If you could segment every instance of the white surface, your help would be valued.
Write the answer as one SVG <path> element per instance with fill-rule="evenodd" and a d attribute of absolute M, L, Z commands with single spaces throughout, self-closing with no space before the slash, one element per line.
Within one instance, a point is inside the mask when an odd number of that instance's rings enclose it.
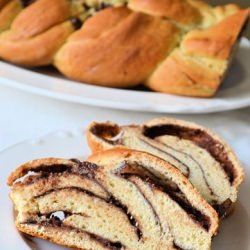
<path fill-rule="evenodd" d="M 10 145 L 26 139 L 31 138 L 32 142 L 27 144 L 23 144 L 0 153 L 0 165 L 1 169 L 0 182 L 0 197 L 1 203 L 0 208 L 0 216 L 1 220 L 0 227 L 0 249 L 9 250 L 25 250 L 24 245 L 17 236 L 13 223 L 9 221 L 11 211 L 10 202 L 4 192 L 6 193 L 6 178 L 10 171 L 19 164 L 32 158 L 49 156 L 67 157 L 78 156 L 85 153 L 85 140 L 83 135 L 78 129 L 83 127 L 91 121 L 95 120 L 99 121 L 112 120 L 116 122 L 124 124 L 137 123 L 156 117 L 162 116 L 164 114 L 132 112 L 103 109 L 68 103 L 49 98 L 37 96 L 6 87 L 0 86 L 0 151 Z M 195 115 L 175 115 L 175 117 L 197 122 L 206 126 L 214 130 L 224 137 L 232 145 L 247 171 L 247 178 L 240 193 L 240 201 L 235 215 L 223 223 L 222 231 L 219 237 L 215 239 L 214 245 L 227 244 L 222 247 L 216 248 L 222 250 L 234 250 L 238 249 L 243 250 L 249 250 L 250 244 L 248 237 L 250 224 L 249 221 L 250 215 L 249 213 L 250 205 L 242 202 L 249 202 L 250 178 L 249 170 L 250 166 L 250 108 L 240 110 L 213 114 Z M 42 135 L 50 133 L 59 130 L 71 130 L 77 137 L 64 136 L 62 133 L 58 138 L 60 142 L 59 144 L 56 138 L 55 144 L 50 142 L 54 137 L 50 135 L 47 138 L 51 139 L 48 147 L 48 143 L 36 144 L 36 138 Z M 5 248 L 1 241 L 1 238 L 8 239 L 10 244 L 19 244 L 11 248 Z M 46 245 L 46 250 L 52 250 L 54 247 Z M 7 208 L 6 213 L 1 210 Z"/>
<path fill-rule="evenodd" d="M 107 109 L 103 109 L 68 103 L 48 98 L 33 95 L 6 87 L 0 86 L 0 151 L 5 148 L 11 145 L 27 139 L 34 138 L 59 130 L 64 130 L 78 128 L 87 124 L 91 121 L 102 121 L 111 120 L 122 124 L 139 123 L 157 117 L 163 116 L 165 114 L 146 113 L 122 111 Z M 197 115 L 172 115 L 172 116 L 197 122 L 213 129 L 221 133 L 227 137 L 231 136 L 234 138 L 243 137 L 248 143 L 248 149 L 250 142 L 250 136 L 248 131 L 250 130 L 250 107 L 242 110 L 211 114 Z M 244 136 L 248 133 L 248 137 Z"/>
<path fill-rule="evenodd" d="M 1 249 L 8 250 L 12 250 L 16 249 L 21 250 L 26 250 L 30 249 L 23 240 L 16 230 L 13 222 L 12 205 L 8 197 L 9 188 L 6 186 L 5 182 L 9 173 L 22 163 L 35 158 L 48 157 L 52 156 L 57 157 L 73 158 L 80 157 L 82 158 L 89 153 L 87 146 L 84 139 L 84 128 L 67 132 L 59 132 L 49 135 L 38 140 L 25 142 L 10 148 L 0 153 L 0 161 L 2 166 L 0 178 L 1 191 L 0 196 L 1 204 L 0 209 L 0 213 L 2 215 L 0 226 L 0 243 Z M 239 201 L 236 207 L 235 213 L 229 218 L 224 220 L 220 229 L 220 233 L 214 240 L 212 250 L 219 250 L 225 249 L 229 250 L 234 250 L 238 249 L 243 250 L 250 250 L 250 240 L 249 236 L 250 232 L 250 168 L 249 164 L 250 160 L 249 151 L 249 141 L 247 142 L 244 137 L 242 137 L 236 141 L 234 137 L 228 136 L 229 141 L 234 147 L 241 159 L 245 167 L 246 175 L 246 180 L 241 189 Z M 38 250 L 53 250 L 66 249 L 64 248 L 53 245 L 41 240 L 35 240 Z M 248 130 L 245 136 L 250 136 L 250 131 Z"/>
<path fill-rule="evenodd" d="M 61 77 L 51 75 L 51 72 L 39 73 L 20 68 L 0 61 L 0 84 L 9 86 L 26 91 L 71 102 L 111 108 L 142 111 L 177 113 L 201 113 L 233 109 L 250 106 L 250 83 L 249 85 L 250 72 L 249 68 L 250 62 L 250 43 L 245 37 L 241 41 L 239 49 L 228 74 L 223 84 L 218 93 L 214 98 L 210 99 L 193 98 L 181 97 L 159 93 L 116 89 L 100 87 L 74 82 Z"/>

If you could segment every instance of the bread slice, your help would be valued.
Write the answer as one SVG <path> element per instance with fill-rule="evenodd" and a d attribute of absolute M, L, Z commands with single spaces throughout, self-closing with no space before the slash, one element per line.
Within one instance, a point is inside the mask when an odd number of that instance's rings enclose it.
<path fill-rule="evenodd" d="M 8 183 L 12 189 L 10 196 L 17 212 L 16 223 L 17 228 L 22 232 L 49 240 L 56 243 L 74 248 L 87 250 L 112 249 L 146 249 L 150 250 L 157 249 L 194 249 L 201 250 L 210 249 L 212 236 L 216 234 L 218 226 L 218 217 L 216 212 L 199 194 L 182 174 L 165 161 L 147 153 L 125 149 L 113 149 L 90 157 L 85 163 L 77 160 L 67 160 L 51 158 L 31 161 L 19 167 L 9 176 Z"/>
<path fill-rule="evenodd" d="M 170 118 L 158 118 L 141 125 L 121 126 L 111 123 L 92 123 L 87 130 L 88 143 L 93 152 L 97 152 L 115 147 L 126 147 L 137 150 L 145 151 L 155 155 L 167 161 L 181 171 L 200 192 L 203 196 L 216 210 L 221 218 L 229 213 L 237 199 L 237 193 L 240 185 L 244 177 L 243 171 L 237 158 L 230 147 L 221 139 L 217 135 L 205 128 L 195 124 Z"/>

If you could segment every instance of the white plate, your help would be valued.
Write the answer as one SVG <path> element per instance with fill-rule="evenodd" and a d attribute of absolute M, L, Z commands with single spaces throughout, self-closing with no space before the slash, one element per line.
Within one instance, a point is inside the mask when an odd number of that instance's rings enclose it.
<path fill-rule="evenodd" d="M 9 86 L 26 91 L 71 102 L 89 105 L 119 109 L 152 112 L 179 113 L 202 113 L 226 110 L 235 109 L 248 106 L 250 105 L 250 86 L 249 82 L 250 78 L 250 42 L 244 37 L 241 42 L 237 53 L 230 68 L 229 73 L 223 84 L 215 97 L 210 99 L 181 97 L 167 94 L 145 91 L 118 89 L 94 86 L 76 82 L 65 79 L 53 70 L 44 69 L 40 69 L 36 71 L 27 70 L 4 62 L 0 62 L 0 84 Z"/>
<path fill-rule="evenodd" d="M 12 210 L 12 205 L 8 197 L 9 189 L 5 183 L 7 178 L 11 171 L 15 169 L 18 165 L 35 158 L 49 157 L 80 158 L 82 159 L 89 154 L 89 150 L 86 144 L 84 134 L 84 129 L 75 131 L 55 133 L 34 141 L 28 141 L 12 147 L 0 153 L 1 172 L 0 179 L 0 199 L 1 203 L 0 208 L 1 221 L 0 226 L 0 249 L 7 250 L 28 250 L 30 248 L 17 231 L 14 226 Z M 219 234 L 214 240 L 212 250 L 237 250 L 250 250 L 250 198 L 250 164 L 249 166 L 250 159 L 249 154 L 245 155 L 241 149 L 250 143 L 243 138 L 239 140 L 233 145 L 240 156 L 246 156 L 243 163 L 248 164 L 246 171 L 246 180 L 241 189 L 239 201 L 237 204 L 234 214 L 230 217 L 223 221 Z M 58 250 L 67 249 L 52 244 L 42 240 L 32 239 L 36 243 L 36 247 L 30 249 L 43 250 Z"/>

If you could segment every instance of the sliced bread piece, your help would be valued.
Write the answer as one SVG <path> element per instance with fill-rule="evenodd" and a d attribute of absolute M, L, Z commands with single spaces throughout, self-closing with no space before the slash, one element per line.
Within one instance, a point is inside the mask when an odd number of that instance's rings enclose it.
<path fill-rule="evenodd" d="M 104 150 L 115 147 L 127 147 L 133 149 L 145 151 L 155 155 L 167 161 L 181 171 L 200 192 L 203 196 L 216 210 L 221 218 L 229 213 L 237 199 L 237 193 L 239 186 L 244 178 L 243 171 L 237 158 L 230 147 L 225 142 L 212 132 L 205 128 L 189 122 L 168 118 L 160 118 L 148 122 L 141 125 L 121 126 L 111 123 L 93 123 L 89 126 L 87 134 L 88 143 L 93 152 Z"/>
<path fill-rule="evenodd" d="M 90 157 L 87 162 L 81 162 L 77 160 L 67 160 L 50 158 L 31 161 L 23 165 L 13 172 L 7 181 L 12 190 L 10 196 L 17 212 L 16 225 L 19 230 L 28 234 L 46 239 L 59 244 L 84 250 L 115 249 L 200 249 L 210 249 L 212 236 L 216 234 L 218 225 L 218 219 L 217 214 L 214 210 L 199 194 L 182 174 L 165 161 L 147 153 L 123 149 L 114 149 Z"/>

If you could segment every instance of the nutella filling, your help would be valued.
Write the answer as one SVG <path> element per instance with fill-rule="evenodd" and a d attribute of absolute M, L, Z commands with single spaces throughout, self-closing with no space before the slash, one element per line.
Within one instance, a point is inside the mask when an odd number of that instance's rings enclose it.
<path fill-rule="evenodd" d="M 228 158 L 227 153 L 224 146 L 218 141 L 213 138 L 207 132 L 200 129 L 194 129 L 176 125 L 168 124 L 161 124 L 154 126 L 150 127 L 144 126 L 144 135 L 149 138 L 153 139 L 157 137 L 165 135 L 169 135 L 176 136 L 182 139 L 186 139 L 191 141 L 200 147 L 208 151 L 215 160 L 219 162 L 221 166 L 224 170 L 228 177 L 231 184 L 232 184 L 236 176 L 234 169 L 233 164 Z"/>
<path fill-rule="evenodd" d="M 36 1 L 37 0 L 21 0 L 21 3 L 23 7 L 26 7 L 30 5 Z"/>
<path fill-rule="evenodd" d="M 22 223 L 22 224 L 26 224 L 39 225 L 46 227 L 51 227 L 56 228 L 61 230 L 74 231 L 77 233 L 87 234 L 91 239 L 98 242 L 105 247 L 112 250 L 116 250 L 125 249 L 125 245 L 124 247 L 120 242 L 113 242 L 98 235 L 70 226 L 63 225 L 63 221 L 59 218 L 55 216 L 51 216 L 53 217 L 45 219 L 42 221 L 38 222 L 34 220 L 27 220 L 27 221 Z M 73 214 L 71 214 L 67 212 L 67 216 L 69 216 Z M 43 216 L 50 217 L 50 215 L 49 215 L 45 215 Z"/>
<path fill-rule="evenodd" d="M 147 182 L 152 188 L 156 188 L 167 194 L 173 200 L 178 203 L 181 208 L 186 211 L 193 220 L 206 230 L 208 231 L 210 227 L 210 219 L 191 205 L 177 185 L 170 180 L 162 180 L 153 173 L 144 167 L 136 163 L 129 163 L 125 162 L 122 166 L 115 170 L 114 173 L 122 178 L 132 182 L 130 179 L 131 176 L 136 176 Z M 86 162 L 81 162 L 75 159 L 71 159 L 72 164 L 56 164 L 48 166 L 42 165 L 34 169 L 30 168 L 31 171 L 35 171 L 39 175 L 27 176 L 24 182 L 25 184 L 30 183 L 30 177 L 33 182 L 34 181 L 54 174 L 55 175 L 63 173 L 75 174 L 89 178 L 96 182 L 95 177 L 95 171 L 97 170 L 98 166 L 92 163 Z M 89 196 L 92 196 L 98 199 L 100 199 L 120 209 L 126 216 L 129 222 L 133 226 L 139 241 L 143 237 L 143 233 L 138 222 L 129 211 L 128 207 L 115 198 L 110 192 L 108 198 L 100 197 L 88 190 L 77 187 L 66 187 L 49 190 L 34 197 L 36 199 L 47 195 L 53 192 L 56 192 L 60 190 L 73 190 L 84 193 Z M 58 227 L 64 230 L 75 230 L 81 234 L 81 230 L 74 228 L 71 229 L 63 224 L 64 219 L 73 214 L 77 214 L 69 211 L 60 211 L 64 214 L 60 219 L 56 214 L 55 212 L 47 214 L 36 214 L 41 220 L 34 221 L 34 218 L 23 223 L 30 224 L 38 224 L 48 226 Z M 101 237 L 84 231 L 86 233 L 95 240 L 99 242 L 109 249 L 124 249 L 124 246 L 119 242 L 112 242 Z M 160 220 L 152 204 L 149 203 L 154 213 L 157 223 L 161 225 Z M 22 174 L 26 174 L 30 170 L 26 169 Z M 138 191 L 143 194 L 143 193 L 138 187 Z M 148 202 L 145 196 L 143 195 L 146 202 Z M 77 213 L 79 214 L 77 215 L 86 216 L 86 215 Z"/>
<path fill-rule="evenodd" d="M 204 171 L 203 167 L 190 155 L 182 151 L 176 149 L 162 142 L 159 142 L 165 147 L 169 148 L 174 151 L 179 153 L 185 155 L 186 158 L 190 158 L 193 162 L 194 161 L 201 171 L 204 181 L 211 195 L 216 196 L 216 195 L 210 186 L 207 179 L 205 174 Z M 156 150 L 163 154 L 166 154 L 171 157 L 176 161 L 180 163 L 181 165 L 185 167 L 185 173 L 183 173 L 188 179 L 190 175 L 190 170 L 189 166 L 184 163 L 184 162 L 180 160 L 176 157 L 174 155 L 170 154 L 163 150 L 153 145 L 142 138 L 140 138 L 141 142 L 142 142 L 147 145 L 154 148 Z"/>
<path fill-rule="evenodd" d="M 148 146 L 152 147 L 153 148 L 163 154 L 167 155 L 172 158 L 176 161 L 180 163 L 184 168 L 185 166 L 185 172 L 187 173 L 183 174 L 188 178 L 190 174 L 190 168 L 184 163 L 176 157 L 173 155 L 149 143 L 142 138 L 140 138 L 140 141 Z M 173 148 L 172 149 L 176 151 L 178 151 Z"/>
<path fill-rule="evenodd" d="M 115 124 L 109 124 L 101 123 L 93 125 L 90 130 L 91 132 L 92 133 L 106 142 L 112 144 L 112 145 L 121 144 L 122 131 L 121 130 L 119 126 Z"/>
<path fill-rule="evenodd" d="M 110 193 L 108 199 L 104 199 L 104 198 L 97 195 L 85 189 L 77 187 L 65 187 L 63 188 L 53 189 L 45 192 L 34 197 L 35 198 L 39 198 L 47 195 L 53 192 L 55 192 L 61 190 L 76 190 L 77 192 L 81 192 L 93 197 L 95 197 L 113 205 L 120 209 L 127 217 L 131 225 L 135 228 L 138 238 L 138 240 L 140 240 L 143 234 L 139 227 L 139 224 L 129 211 L 127 207 L 114 197 Z"/>
<path fill-rule="evenodd" d="M 20 174 L 25 175 L 30 171 L 37 173 L 37 175 L 27 176 L 21 184 L 27 185 L 31 184 L 38 180 L 42 178 L 46 178 L 54 174 L 63 173 L 77 174 L 91 179 L 97 183 L 99 183 L 95 179 L 95 171 L 98 167 L 97 165 L 89 162 L 82 162 L 77 159 L 71 159 L 73 164 L 71 165 L 64 164 L 42 165 L 34 169 L 30 168 L 31 169 L 27 168 Z M 136 228 L 135 229 L 139 240 L 143 236 L 142 232 L 138 226 L 139 224 L 135 219 L 129 212 L 127 207 L 120 202 L 114 197 L 109 192 L 109 198 L 110 199 L 106 200 L 87 190 L 77 187 L 68 187 L 64 188 L 61 188 L 50 190 L 36 196 L 35 198 L 38 198 L 47 195 L 52 192 L 58 191 L 64 189 L 72 190 L 76 190 L 79 192 L 83 192 L 88 195 L 104 200 L 109 203 L 121 209 L 126 215 L 131 225 Z M 102 185 L 99 186 L 103 188 Z"/>
<path fill-rule="evenodd" d="M 17 179 L 16 179 L 14 183 L 18 183 L 20 182 L 23 184 L 28 185 L 33 183 L 38 180 L 43 178 L 47 178 L 52 175 L 54 174 L 65 173 L 70 173 L 75 174 L 86 177 L 90 179 L 94 179 L 94 172 L 97 168 L 98 166 L 92 163 L 86 161 L 82 162 L 76 159 L 71 159 L 72 165 L 64 164 L 42 165 L 34 169 L 32 168 L 26 168 L 20 173 L 21 177 Z M 34 173 L 36 174 L 29 175 L 29 173 Z"/>
<path fill-rule="evenodd" d="M 192 206 L 185 196 L 183 192 L 179 189 L 178 185 L 174 183 L 170 180 L 164 181 L 160 179 L 153 173 L 141 165 L 136 164 L 138 163 L 128 164 L 126 163 L 120 167 L 115 173 L 127 179 L 131 176 L 136 176 L 144 180 L 148 183 L 153 187 L 158 189 L 165 193 L 181 207 L 194 221 L 201 225 L 204 229 L 208 231 L 211 225 L 210 220 L 208 217 Z"/>
<path fill-rule="evenodd" d="M 81 19 L 77 17 L 71 17 L 70 20 L 73 26 L 76 30 L 80 29 L 83 23 Z"/>

